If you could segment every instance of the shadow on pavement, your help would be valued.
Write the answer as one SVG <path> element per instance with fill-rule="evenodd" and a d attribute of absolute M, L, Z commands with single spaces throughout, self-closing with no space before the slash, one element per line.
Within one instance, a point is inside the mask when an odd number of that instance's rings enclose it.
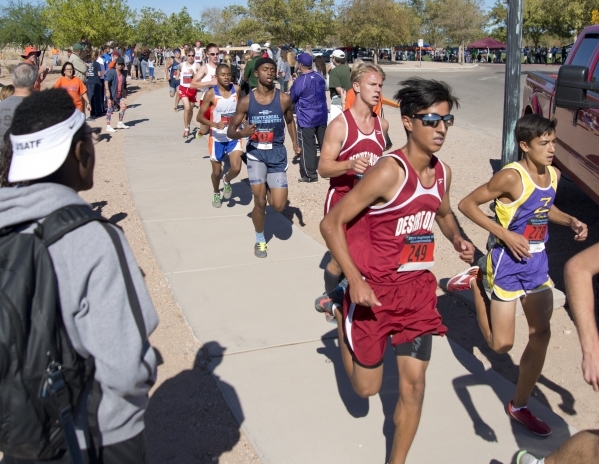
<path fill-rule="evenodd" d="M 126 125 L 130 127 L 134 127 L 139 124 L 150 120 L 147 118 L 141 118 L 143 119 L 138 119 L 130 121 L 125 121 Z"/>
<path fill-rule="evenodd" d="M 231 198 L 228 200 L 223 200 L 223 204 L 228 208 L 231 208 L 237 205 L 249 205 L 253 198 L 250 186 L 242 179 L 241 182 L 236 182 L 231 184 L 233 190 Z"/>
<path fill-rule="evenodd" d="M 231 450 L 240 438 L 239 426 L 245 420 L 234 388 L 211 374 L 212 370 L 222 362 L 225 349 L 218 342 L 212 341 L 207 343 L 199 350 L 193 367 L 164 382 L 151 396 L 145 419 L 148 464 L 177 463 L 207 463 L 218 462 L 219 455 Z M 227 397 L 228 407 L 223 397 Z"/>

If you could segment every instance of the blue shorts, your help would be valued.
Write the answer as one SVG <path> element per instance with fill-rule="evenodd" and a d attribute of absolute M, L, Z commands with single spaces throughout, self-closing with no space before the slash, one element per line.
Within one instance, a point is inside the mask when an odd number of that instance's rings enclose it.
<path fill-rule="evenodd" d="M 485 286 L 487 290 L 501 300 L 506 301 L 512 301 L 527 294 L 538 292 L 555 287 L 548 273 L 548 258 L 545 250 L 537 253 L 532 253 L 531 257 L 517 261 L 513 256 L 510 250 L 500 245 L 496 245 L 489 252 L 486 258 L 486 270 L 485 275 L 486 279 Z"/>
<path fill-rule="evenodd" d="M 180 85 L 180 80 L 172 79 L 172 77 L 169 81 L 169 89 L 171 94 L 173 94 L 176 92 Z"/>
<path fill-rule="evenodd" d="M 275 145 L 270 149 L 265 150 L 257 149 L 252 143 L 248 143 L 246 151 L 248 160 L 258 161 L 266 165 L 267 173 L 277 173 L 286 172 L 288 165 L 286 148 L 282 145 Z"/>
<path fill-rule="evenodd" d="M 208 145 L 210 154 L 210 160 L 217 162 L 222 162 L 225 156 L 232 153 L 236 151 L 241 151 L 241 140 L 231 140 L 227 142 L 221 142 L 216 140 L 211 136 L 210 136 Z"/>

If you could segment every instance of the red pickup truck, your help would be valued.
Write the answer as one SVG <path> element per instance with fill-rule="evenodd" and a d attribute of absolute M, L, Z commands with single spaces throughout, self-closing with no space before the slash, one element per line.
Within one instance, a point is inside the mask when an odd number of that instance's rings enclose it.
<path fill-rule="evenodd" d="M 571 52 L 557 74 L 538 72 L 529 72 L 523 94 L 523 114 L 533 113 L 558 120 L 557 133 L 557 143 L 554 161 L 557 166 L 596 202 L 599 203 L 599 25 L 585 28 L 572 48 Z"/>

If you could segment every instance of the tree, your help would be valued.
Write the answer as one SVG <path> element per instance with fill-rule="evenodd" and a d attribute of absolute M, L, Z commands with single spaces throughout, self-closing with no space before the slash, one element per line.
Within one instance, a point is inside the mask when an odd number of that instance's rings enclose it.
<path fill-rule="evenodd" d="M 125 0 L 46 0 L 47 6 L 45 10 L 45 17 L 52 28 L 54 38 L 59 46 L 68 46 L 79 41 L 81 37 L 86 37 L 89 43 L 98 46 L 112 40 L 125 42 L 130 33 L 128 24 L 133 20 L 133 15 Z"/>
<path fill-rule="evenodd" d="M 551 32 L 560 37 L 567 38 L 574 36 L 574 40 L 583 28 L 593 23 L 592 18 L 593 10 L 599 9 L 599 0 L 552 0 L 545 3 L 549 20 L 548 25 Z"/>
<path fill-rule="evenodd" d="M 167 37 L 168 36 L 167 15 L 163 12 L 150 7 L 144 7 L 137 14 L 132 28 L 129 42 L 134 43 L 138 43 L 153 47 L 160 45 L 166 45 Z"/>
<path fill-rule="evenodd" d="M 442 2 L 441 0 L 426 0 L 421 15 L 421 31 L 423 39 L 428 43 L 434 46 L 435 48 L 444 41 L 444 32 L 440 24 L 440 18 Z"/>
<path fill-rule="evenodd" d="M 222 8 L 218 7 L 210 7 L 203 10 L 201 15 L 202 23 L 206 25 L 206 32 L 211 35 L 213 41 L 218 44 L 225 45 L 230 41 L 234 44 L 241 42 L 245 42 L 250 38 L 260 41 L 266 39 L 269 35 L 258 21 L 250 17 L 247 9 L 238 5 L 233 5 Z"/>
<path fill-rule="evenodd" d="M 528 41 L 533 43 L 535 48 L 538 47 L 542 37 L 548 32 L 550 22 L 550 18 L 548 14 L 548 0 L 524 0 L 523 8 L 522 29 L 522 36 Z M 498 40 L 505 42 L 507 37 L 507 5 L 505 0 L 497 0 L 493 7 L 488 15 L 489 25 L 496 26 L 491 35 Z"/>
<path fill-rule="evenodd" d="M 52 42 L 52 33 L 43 17 L 44 6 L 40 4 L 34 4 L 29 2 L 9 0 L 6 6 L 0 7 L 0 46 L 3 47 L 10 43 L 22 47 L 32 44 L 39 50 L 45 51 Z"/>
<path fill-rule="evenodd" d="M 346 0 L 340 8 L 339 21 L 340 38 L 345 45 L 352 45 L 376 49 L 375 62 L 378 56 L 378 51 L 381 47 L 410 42 L 414 39 L 414 35 L 417 29 L 417 18 L 406 5 L 392 0 Z"/>
<path fill-rule="evenodd" d="M 505 43 L 507 39 L 507 19 L 508 13 L 507 11 L 506 0 L 497 0 L 487 15 L 488 25 L 492 27 L 491 36 L 500 42 Z"/>
<path fill-rule="evenodd" d="M 202 24 L 198 21 L 193 19 L 188 12 L 187 8 L 185 7 L 178 13 L 172 13 L 169 17 L 166 23 L 166 32 L 165 30 L 166 43 L 171 46 L 186 44 L 193 44 L 198 40 L 205 42 L 208 38 L 207 34 L 204 32 Z"/>
<path fill-rule="evenodd" d="M 483 27 L 485 23 L 485 18 L 479 0 L 444 0 L 441 4 L 439 14 L 439 24 L 442 28 L 445 36 L 455 44 L 459 45 L 460 50 L 459 55 L 459 61 L 463 64 L 463 52 L 465 45 L 471 41 L 484 36 Z"/>

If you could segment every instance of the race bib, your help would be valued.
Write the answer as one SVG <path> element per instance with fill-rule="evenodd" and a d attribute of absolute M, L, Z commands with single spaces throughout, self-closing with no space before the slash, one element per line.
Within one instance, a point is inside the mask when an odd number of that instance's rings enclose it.
<path fill-rule="evenodd" d="M 274 138 L 274 129 L 265 129 L 254 132 L 250 139 L 256 147 L 258 149 L 266 150 L 268 149 L 272 149 L 272 145 Z"/>
<path fill-rule="evenodd" d="M 434 233 L 423 235 L 405 235 L 405 243 L 400 256 L 399 265 L 397 272 L 402 272 L 424 270 L 432 268 L 434 264 Z"/>
<path fill-rule="evenodd" d="M 545 250 L 545 241 L 548 225 L 548 217 L 543 218 L 533 218 L 529 219 L 525 228 L 523 235 L 528 241 L 530 246 L 529 253 L 537 253 Z"/>
<path fill-rule="evenodd" d="M 191 84 L 192 80 L 192 75 L 185 75 L 184 73 L 182 81 L 183 84 Z"/>
<path fill-rule="evenodd" d="M 220 120 L 220 122 L 224 123 L 227 126 L 229 126 L 233 118 L 234 114 L 222 114 Z"/>

